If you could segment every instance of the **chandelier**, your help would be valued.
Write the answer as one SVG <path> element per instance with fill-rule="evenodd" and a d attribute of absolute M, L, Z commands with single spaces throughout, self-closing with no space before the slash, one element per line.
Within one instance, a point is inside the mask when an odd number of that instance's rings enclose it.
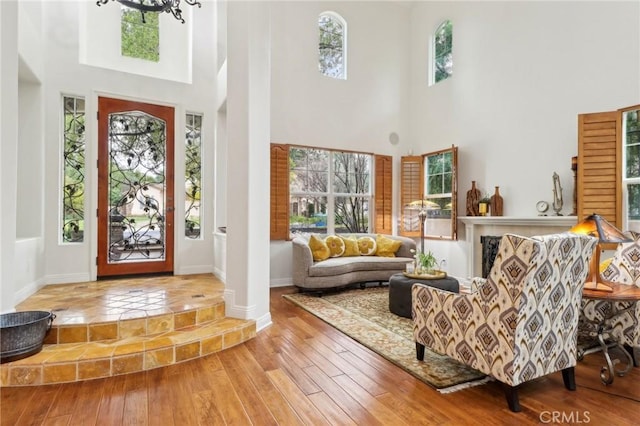
<path fill-rule="evenodd" d="M 180 4 L 181 0 L 111 0 L 112 1 L 116 1 L 129 8 L 139 10 L 141 13 L 143 24 L 145 21 L 145 13 L 150 12 L 164 12 L 171 13 L 173 16 L 184 24 L 186 22 L 182 17 L 182 11 L 180 8 Z M 188 5 L 201 7 L 201 3 L 197 0 L 184 0 Z M 99 0 L 95 3 L 99 6 L 103 4 L 107 4 L 110 0 Z"/>

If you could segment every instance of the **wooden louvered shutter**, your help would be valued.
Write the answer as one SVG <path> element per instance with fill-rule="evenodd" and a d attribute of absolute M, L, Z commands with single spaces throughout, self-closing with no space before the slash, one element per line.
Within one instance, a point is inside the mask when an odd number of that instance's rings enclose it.
<path fill-rule="evenodd" d="M 593 213 L 599 214 L 616 227 L 622 226 L 621 161 L 622 149 L 620 145 L 621 131 L 621 114 L 617 111 L 599 113 L 579 114 L 578 119 L 578 156 L 577 179 L 577 209 L 578 221 Z"/>
<path fill-rule="evenodd" d="M 384 234 L 392 234 L 392 165 L 393 161 L 392 156 L 379 155 L 375 155 L 375 187 L 374 191 L 375 207 L 375 227 L 374 232 Z"/>
<path fill-rule="evenodd" d="M 270 211 L 270 240 L 289 240 L 289 154 L 288 145 L 276 144 L 271 144 L 271 154 Z"/>
<path fill-rule="evenodd" d="M 424 178 L 423 165 L 423 156 L 407 156 L 401 158 L 401 175 L 400 190 L 401 196 L 400 198 L 401 206 L 399 233 L 401 235 L 411 237 L 420 237 L 420 222 L 418 216 L 420 210 L 420 206 L 412 206 L 411 203 L 423 199 Z"/>

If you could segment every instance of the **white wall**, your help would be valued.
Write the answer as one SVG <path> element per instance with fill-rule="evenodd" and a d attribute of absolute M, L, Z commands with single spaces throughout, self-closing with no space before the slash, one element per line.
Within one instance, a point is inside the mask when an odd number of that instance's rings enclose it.
<path fill-rule="evenodd" d="M 47 214 L 46 221 L 47 282 L 54 283 L 95 279 L 96 232 L 95 217 L 90 213 L 96 211 L 97 199 L 95 191 L 97 174 L 94 167 L 97 157 L 96 119 L 97 96 L 108 96 L 173 106 L 175 110 L 175 193 L 176 217 L 175 226 L 176 244 L 174 272 L 179 274 L 213 271 L 213 248 L 212 237 L 213 215 L 212 200 L 203 200 L 203 240 L 184 239 L 184 223 L 180 218 L 184 217 L 184 146 L 184 117 L 186 112 L 203 113 L 203 181 L 207 186 L 212 179 L 215 111 L 212 107 L 215 96 L 215 80 L 213 71 L 215 66 L 214 30 L 210 24 L 215 18 L 214 8 L 209 2 L 190 17 L 194 30 L 194 48 L 193 85 L 79 64 L 79 50 L 80 44 L 79 21 L 85 17 L 79 2 L 44 2 L 46 51 L 45 58 L 46 82 L 46 141 L 46 209 L 51 212 L 58 212 L 61 140 L 60 136 L 60 103 L 62 94 L 85 97 L 87 110 L 86 153 L 88 198 L 86 205 L 85 242 L 80 244 L 59 244 L 60 220 L 57 214 Z M 162 27 L 160 31 L 171 31 L 169 24 L 181 28 L 182 24 L 166 14 L 172 20 Z M 106 36 L 119 39 L 119 25 L 117 20 L 112 25 L 112 34 Z M 113 16 L 105 8 L 110 5 L 95 8 L 105 13 L 104 20 Z M 210 195 L 213 191 L 210 186 L 206 190 Z M 117 13 L 114 19 L 120 19 Z"/>
<path fill-rule="evenodd" d="M 18 105 L 18 11 L 17 2 L 6 1 L 0 3 L 0 144 L 0 312 L 13 310 L 15 293 L 15 270 L 16 212 L 15 208 L 17 195 L 16 177 L 17 173 Z"/>
<path fill-rule="evenodd" d="M 559 174 L 563 190 L 564 214 L 570 214 L 573 206 L 573 175 L 571 169 L 571 157 L 577 155 L 577 114 L 611 110 L 640 103 L 640 2 L 418 2 L 411 12 L 411 138 L 416 154 L 444 148 L 454 144 L 459 147 L 459 214 L 464 215 L 466 193 L 474 179 L 482 190 L 493 192 L 494 186 L 500 186 L 505 216 L 531 217 L 536 215 L 535 205 L 538 200 L 552 201 L 552 176 L 554 171 Z M 427 70 L 430 33 L 446 18 L 453 22 L 454 77 L 428 88 Z M 463 275 L 466 253 L 463 243 L 427 242 L 437 257 L 448 259 L 450 273 Z"/>
<path fill-rule="evenodd" d="M 2 137 L 0 186 L 2 207 L 0 215 L 0 312 L 8 311 L 43 284 L 82 281 L 95 278 L 96 228 L 94 214 L 96 207 L 96 169 L 90 166 L 96 162 L 96 121 L 88 118 L 95 117 L 98 94 L 174 106 L 176 113 L 176 218 L 184 216 L 184 149 L 180 142 L 184 139 L 184 113 L 189 112 L 203 113 L 203 193 L 211 195 L 203 200 L 203 240 L 184 239 L 184 221 L 176 220 L 176 235 L 174 272 L 178 274 L 213 271 L 213 166 L 214 162 L 215 82 L 211 77 L 215 68 L 215 31 L 210 23 L 216 21 L 214 4 L 206 0 L 197 14 L 185 16 L 195 28 L 192 45 L 195 56 L 190 85 L 136 75 L 141 69 L 131 69 L 132 73 L 86 66 L 79 63 L 80 25 L 87 18 L 81 13 L 86 2 L 70 1 L 23 2 L 5 1 L 0 3 L 2 68 L 0 75 L 2 97 L 0 103 L 0 132 Z M 86 99 L 87 111 L 87 186 L 85 242 L 78 244 L 60 244 L 61 110 L 62 95 L 82 96 Z M 168 20 L 161 30 L 165 35 L 171 31 L 171 25 L 183 31 L 190 26 Z M 112 22 L 113 34 L 105 36 L 119 40 L 119 20 Z M 190 58 L 192 46 L 187 42 L 181 59 Z M 108 10 L 100 20 L 107 21 Z"/>
<path fill-rule="evenodd" d="M 558 172 L 563 187 L 564 215 L 572 212 L 573 188 L 571 157 L 577 155 L 577 117 L 578 113 L 610 110 L 640 103 L 640 7 L 638 2 L 533 2 L 414 2 L 408 3 L 310 2 L 278 4 L 273 15 L 272 88 L 272 142 L 370 151 L 394 155 L 394 193 L 398 195 L 399 156 L 424 153 L 457 145 L 459 149 L 459 215 L 464 215 L 466 193 L 474 179 L 482 190 L 493 193 L 495 186 L 500 186 L 506 216 L 535 217 L 537 200 L 552 201 L 552 174 Z M 334 9 L 348 21 L 349 52 L 347 81 L 326 79 L 317 72 L 315 44 L 318 36 L 314 25 L 318 12 Z M 427 74 L 431 32 L 445 19 L 452 19 L 454 32 L 454 77 L 429 88 Z M 460 242 L 426 241 L 439 259 L 446 259 L 450 274 L 468 275 L 463 225 L 458 225 Z M 271 285 L 290 284 L 290 242 L 271 243 Z M 396 150 L 387 141 L 390 131 L 399 131 L 401 141 Z"/>
<path fill-rule="evenodd" d="M 186 22 L 182 25 L 169 13 L 159 13 L 159 62 L 148 61 L 121 55 L 121 40 L 120 33 L 121 5 L 115 2 L 111 2 L 98 8 L 95 1 L 80 2 L 79 10 L 81 18 L 79 22 L 80 39 L 79 48 L 80 63 L 103 68 L 127 72 L 186 83 L 192 83 L 192 54 L 190 38 L 193 22 L 192 7 L 187 5 L 182 6 L 182 15 Z M 204 5 L 213 10 L 212 4 Z"/>
<path fill-rule="evenodd" d="M 284 143 L 362 151 L 397 156 L 407 148 L 409 127 L 408 114 L 409 71 L 408 66 L 409 8 L 393 2 L 276 2 L 272 6 L 271 105 L 271 142 Z M 339 80 L 326 77 L 319 73 L 317 48 L 318 38 L 317 20 L 320 12 L 332 11 L 341 15 L 347 22 L 347 80 Z M 291 284 L 291 244 L 287 242 L 271 242 L 271 285 Z M 389 143 L 390 132 L 397 132 L 400 137 L 400 145 L 394 146 Z"/>

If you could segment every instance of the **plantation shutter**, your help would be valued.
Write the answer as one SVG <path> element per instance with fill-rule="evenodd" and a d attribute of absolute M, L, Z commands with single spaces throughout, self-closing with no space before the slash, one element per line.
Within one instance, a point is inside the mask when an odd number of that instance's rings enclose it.
<path fill-rule="evenodd" d="M 289 240 L 289 152 L 288 145 L 278 144 L 271 144 L 270 205 L 270 240 Z"/>
<path fill-rule="evenodd" d="M 621 135 L 621 114 L 617 111 L 599 113 L 579 114 L 578 119 L 578 156 L 577 179 L 577 208 L 578 222 L 593 213 L 599 214 L 619 229 L 622 225 L 621 164 L 622 160 Z"/>
<path fill-rule="evenodd" d="M 423 160 L 423 156 L 406 156 L 401 158 L 401 178 L 400 187 L 401 198 L 400 196 L 401 208 L 399 234 L 404 236 L 413 237 L 420 237 L 420 222 L 418 216 L 420 210 L 419 206 L 410 205 L 412 202 L 422 200 L 424 184 Z"/>
<path fill-rule="evenodd" d="M 375 155 L 375 186 L 374 190 L 375 208 L 375 227 L 374 232 L 384 234 L 392 234 L 392 228 L 392 156 L 379 155 Z"/>

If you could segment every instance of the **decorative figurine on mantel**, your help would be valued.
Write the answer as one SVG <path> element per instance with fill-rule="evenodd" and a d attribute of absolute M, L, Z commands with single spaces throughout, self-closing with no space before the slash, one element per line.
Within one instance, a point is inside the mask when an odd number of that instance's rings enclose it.
<path fill-rule="evenodd" d="M 482 216 L 487 216 L 489 213 L 491 205 L 491 198 L 487 192 L 486 194 L 482 196 L 478 203 L 478 207 L 479 215 Z"/>
<path fill-rule="evenodd" d="M 476 188 L 476 181 L 472 181 L 472 185 L 471 190 L 467 191 L 466 200 L 466 216 L 480 216 L 479 207 L 479 201 L 481 197 L 481 193 L 479 189 Z"/>
<path fill-rule="evenodd" d="M 492 216 L 503 216 L 503 199 L 499 192 L 499 186 L 495 186 L 495 192 L 493 196 L 491 196 L 490 203 L 490 210 Z"/>
<path fill-rule="evenodd" d="M 557 216 L 562 216 L 561 212 L 563 205 L 562 188 L 560 184 L 560 179 L 558 174 L 555 171 L 553 174 L 553 208 Z"/>

